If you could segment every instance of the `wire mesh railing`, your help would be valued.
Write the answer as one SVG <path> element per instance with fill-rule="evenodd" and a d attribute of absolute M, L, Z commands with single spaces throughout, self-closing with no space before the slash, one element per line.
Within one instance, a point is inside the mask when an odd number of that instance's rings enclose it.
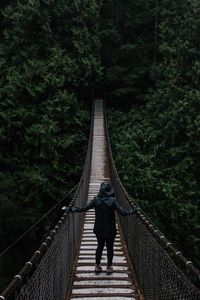
<path fill-rule="evenodd" d="M 200 293 L 199 289 L 195 287 L 175 263 L 171 255 L 172 253 L 176 257 L 178 262 L 186 267 L 189 272 L 200 278 L 200 271 L 178 251 L 173 246 L 140 210 L 136 214 L 129 218 L 120 218 L 125 240 L 127 244 L 128 251 L 134 267 L 139 286 L 146 300 L 170 300 L 174 299 L 185 300 L 200 300 Z M 14 278 L 7 288 L 1 294 L 0 299 L 14 299 L 18 300 L 27 299 L 36 300 L 40 299 L 51 300 L 60 300 L 64 299 L 68 289 L 74 260 L 79 244 L 83 221 L 83 215 L 79 214 L 63 214 L 61 219 L 38 249 L 20 272 Z M 81 206 L 86 203 L 89 183 L 91 162 L 93 127 L 93 117 L 92 119 L 86 162 L 83 173 L 76 192 L 70 205 Z M 115 167 L 110 146 L 107 126 L 106 122 L 108 153 L 112 183 L 117 197 L 125 208 L 135 204 L 124 188 L 120 180 Z"/>
<path fill-rule="evenodd" d="M 69 286 L 70 276 L 72 269 L 75 256 L 78 249 L 83 222 L 83 214 L 67 214 L 65 212 L 50 234 L 41 245 L 39 249 L 35 252 L 28 262 L 26 262 L 24 266 L 7 287 L 0 296 L 0 300 L 12 299 L 21 300 L 36 300 L 40 299 L 49 300 L 64 300 Z M 88 147 L 84 169 L 77 189 L 70 205 L 79 206 L 84 205 L 87 201 L 91 164 L 92 143 L 93 131 L 93 111 L 92 113 L 92 117 Z"/>
<path fill-rule="evenodd" d="M 120 221 L 130 257 L 132 261 L 139 286 L 144 297 L 144 299 L 151 300 L 170 300 L 174 299 L 191 300 L 200 300 L 200 290 L 195 286 L 191 282 L 183 271 L 182 266 L 193 276 L 200 280 L 200 271 L 177 250 L 166 238 L 152 223 L 140 209 L 137 213 L 130 218 L 120 218 Z M 108 155 L 112 183 L 117 197 L 123 206 L 128 208 L 130 205 L 137 206 L 135 202 L 126 191 L 121 182 L 114 163 L 109 138 L 107 122 L 105 117 L 107 137 Z M 180 266 L 180 267 L 175 263 L 174 257 Z"/>

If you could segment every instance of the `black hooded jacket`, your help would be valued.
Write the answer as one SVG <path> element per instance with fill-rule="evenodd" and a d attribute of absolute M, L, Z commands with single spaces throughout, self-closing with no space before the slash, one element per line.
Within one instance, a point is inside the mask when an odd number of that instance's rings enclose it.
<path fill-rule="evenodd" d="M 107 184 L 102 182 L 101 187 L 99 193 L 92 201 L 85 206 L 80 208 L 81 207 L 74 207 L 72 208 L 72 212 L 83 212 L 93 208 L 95 209 L 95 217 L 94 232 L 97 236 L 102 238 L 109 239 L 114 238 L 116 235 L 115 209 L 120 215 L 124 216 L 129 215 L 133 212 L 132 211 L 123 209 L 117 200 L 114 196 L 114 192 L 108 187 L 109 183 Z"/>

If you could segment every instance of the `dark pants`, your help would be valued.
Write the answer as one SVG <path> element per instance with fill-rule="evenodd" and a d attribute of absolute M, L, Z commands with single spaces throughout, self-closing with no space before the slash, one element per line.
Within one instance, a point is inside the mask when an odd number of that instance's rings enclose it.
<path fill-rule="evenodd" d="M 96 264 L 99 265 L 101 260 L 103 249 L 106 242 L 107 254 L 107 263 L 108 267 L 112 265 L 113 256 L 114 250 L 113 252 L 114 238 L 109 239 L 105 239 L 97 236 L 97 240 L 98 244 L 96 251 Z"/>

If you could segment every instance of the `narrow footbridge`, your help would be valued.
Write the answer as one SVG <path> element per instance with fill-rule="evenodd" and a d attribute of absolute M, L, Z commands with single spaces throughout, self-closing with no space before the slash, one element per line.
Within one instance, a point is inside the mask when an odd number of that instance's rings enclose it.
<path fill-rule="evenodd" d="M 90 210 L 85 213 L 64 213 L 60 220 L 50 234 L 21 270 L 14 278 L 7 288 L 1 294 L 0 299 L 35 300 L 99 300 L 170 300 L 174 299 L 191 300 L 200 300 L 200 290 L 192 284 L 189 279 L 190 275 L 200 280 L 200 271 L 182 255 L 151 222 L 141 209 L 131 216 L 123 217 L 116 216 L 117 222 L 117 235 L 114 248 L 113 274 L 107 275 L 106 271 L 106 249 L 103 253 L 102 262 L 103 271 L 99 274 L 95 274 L 94 270 L 95 260 L 96 239 L 93 233 L 94 210 Z M 113 160 L 109 140 L 103 100 L 99 99 L 94 101 L 90 134 L 87 155 L 83 172 L 77 189 L 70 205 L 77 206 L 82 206 L 93 199 L 97 194 L 102 181 L 111 180 L 114 187 L 117 198 L 125 208 L 137 205 L 125 190 L 118 176 Z"/>

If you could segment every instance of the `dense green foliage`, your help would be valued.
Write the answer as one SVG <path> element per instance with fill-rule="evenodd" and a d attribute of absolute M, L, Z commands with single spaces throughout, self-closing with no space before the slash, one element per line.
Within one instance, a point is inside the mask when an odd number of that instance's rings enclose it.
<path fill-rule="evenodd" d="M 8 4 L 2 12 L 2 20 L 3 30 L 1 38 L 0 63 L 1 76 L 0 87 L 0 105 L 1 127 L 0 136 L 2 149 L 0 159 L 1 164 L 0 183 L 1 194 L 0 205 L 0 228 L 1 252 L 61 198 L 65 192 L 78 183 L 82 170 L 87 147 L 87 139 L 90 125 L 89 108 L 87 102 L 83 102 L 83 98 L 90 97 L 95 83 L 101 77 L 101 71 L 98 54 L 98 41 L 95 23 L 99 14 L 99 8 L 95 0 L 88 1 L 86 5 L 74 1 L 54 0 L 21 0 Z M 35 249 L 34 239 L 40 239 L 45 229 L 40 228 L 41 232 L 31 232 L 32 238 L 28 237 L 24 240 L 22 246 L 27 256 Z M 23 250 L 18 250 L 24 262 Z M 1 260 L 7 263 L 5 255 Z M 13 262 L 11 271 L 15 272 Z M 7 254 L 11 257 L 11 252 Z"/>
<path fill-rule="evenodd" d="M 182 250 L 184 254 L 200 266 L 199 254 L 200 250 L 200 188 L 199 181 L 200 175 L 199 171 L 200 163 L 199 159 L 200 153 L 200 119 L 199 115 L 200 107 L 199 77 L 200 49 L 199 27 L 200 19 L 199 15 L 200 5 L 197 1 L 186 1 L 178 2 L 165 1 L 158 7 L 158 30 L 156 57 L 148 66 L 147 61 L 151 55 L 152 51 L 143 53 L 147 58 L 139 61 L 142 71 L 146 68 L 149 88 L 144 90 L 139 102 L 137 91 L 132 100 L 133 104 L 124 110 L 124 105 L 117 111 L 111 111 L 109 120 L 113 147 L 117 168 L 124 184 L 130 193 L 138 202 L 144 210 L 165 234 L 170 239 Z M 143 47 L 145 39 L 155 34 L 154 28 L 149 27 L 148 35 L 142 36 L 139 45 Z M 138 41 L 132 38 L 133 48 L 138 49 Z M 131 27 L 132 35 L 137 34 L 134 22 Z M 129 76 L 134 76 L 135 70 L 131 69 Z M 125 58 L 130 61 L 130 67 L 132 63 L 131 55 Z M 133 85 L 141 77 L 137 75 Z M 144 25 L 142 19 L 140 24 L 142 29 Z M 115 75 L 111 77 L 115 83 Z M 124 62 L 120 67 L 124 68 Z"/>
<path fill-rule="evenodd" d="M 131 1 L 117 0 L 115 1 L 105 1 L 102 10 L 99 34 L 102 46 L 101 51 L 102 63 L 105 68 L 104 85 L 109 94 L 109 98 L 111 98 L 116 102 L 131 103 L 139 101 L 143 98 L 144 92 L 151 84 L 151 80 L 148 73 L 150 65 L 155 61 L 155 36 L 154 32 L 155 20 L 156 2 L 143 0 L 137 1 Z"/>
<path fill-rule="evenodd" d="M 200 95 L 199 91 L 200 77 L 200 39 L 199 35 L 200 13 L 200 5 L 197 0 L 170 1 L 142 0 L 81 1 L 77 0 L 3 0 L 0 5 L 1 10 L 0 23 L 2 30 L 0 38 L 0 116 L 1 120 L 0 141 L 2 150 L 0 156 L 1 171 L 0 176 L 0 228 L 1 252 L 61 198 L 65 192 L 78 182 L 84 162 L 89 128 L 89 102 L 83 99 L 90 99 L 95 89 L 100 94 L 107 92 L 112 108 L 109 112 L 109 124 L 114 155 L 119 173 L 126 188 L 156 224 L 188 257 L 192 257 L 196 264 L 200 266 L 199 254 L 200 250 L 200 208 L 199 161 Z M 3 272 L 2 286 L 5 280 L 5 269 L 14 272 L 22 265 L 25 255 L 29 256 L 44 233 L 59 215 L 59 211 L 55 217 L 45 220 L 46 228 L 43 224 L 22 241 L 21 249 L 0 258 L 0 278 Z M 21 253 L 21 262 L 16 256 Z"/>

